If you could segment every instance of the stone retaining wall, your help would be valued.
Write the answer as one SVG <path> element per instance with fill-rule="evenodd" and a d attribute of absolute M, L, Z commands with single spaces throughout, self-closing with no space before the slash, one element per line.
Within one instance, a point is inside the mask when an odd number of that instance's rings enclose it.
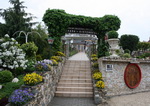
<path fill-rule="evenodd" d="M 102 73 L 106 87 L 107 88 L 105 88 L 107 92 L 106 96 L 113 96 L 127 94 L 135 93 L 139 92 L 148 91 L 150 90 L 150 60 L 143 60 L 127 59 L 112 59 L 100 58 L 98 61 L 99 64 L 99 68 Z M 125 83 L 124 78 L 124 74 L 126 66 L 130 63 L 134 63 L 138 64 L 139 68 L 140 67 L 142 74 L 142 78 L 140 83 L 138 87 L 133 89 L 129 88 Z M 106 64 L 110 64 L 113 65 L 113 70 L 107 71 L 106 68 Z"/>
<path fill-rule="evenodd" d="M 52 71 L 44 73 L 43 75 L 44 77 L 43 76 L 44 80 L 44 83 L 38 84 L 37 86 L 29 87 L 34 93 L 35 91 L 35 98 L 25 105 L 26 106 L 47 106 L 50 102 L 54 96 L 58 82 L 62 72 L 62 70 L 64 63 L 59 63 L 59 65 L 57 66 L 53 66 Z"/>
<path fill-rule="evenodd" d="M 48 72 L 43 73 L 44 82 L 41 83 L 35 86 L 27 86 L 23 85 L 22 88 L 29 88 L 35 95 L 33 99 L 24 105 L 25 106 L 47 106 L 53 98 L 55 93 L 58 82 L 62 72 L 63 66 L 65 61 L 62 61 L 64 62 L 58 64 L 58 66 L 53 66 L 51 71 L 46 71 Z M 10 104 L 6 105 L 9 106 L 10 106 Z"/>

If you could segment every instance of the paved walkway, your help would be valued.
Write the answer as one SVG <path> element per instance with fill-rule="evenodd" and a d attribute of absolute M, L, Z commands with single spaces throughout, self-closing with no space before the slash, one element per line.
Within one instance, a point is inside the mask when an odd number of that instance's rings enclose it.
<path fill-rule="evenodd" d="M 48 106 L 96 106 L 94 103 L 93 96 L 92 98 L 90 97 L 54 97 L 51 102 L 50 102 Z M 76 54 L 69 58 L 69 60 L 72 60 L 69 62 L 68 60 L 69 64 L 73 63 L 72 66 L 73 64 L 72 68 L 73 68 L 72 70 L 74 70 L 81 67 L 79 67 L 80 66 L 82 66 L 83 69 L 83 66 L 90 67 L 89 65 L 86 65 L 80 62 L 84 61 L 83 62 L 85 63 L 89 61 L 88 57 L 87 56 L 84 52 L 80 52 Z M 76 66 L 77 62 L 76 61 L 80 61 L 77 63 L 80 64 L 77 68 Z M 77 74 L 77 72 L 73 74 L 71 74 L 72 76 L 76 74 Z M 74 62 L 70 62 L 73 61 L 75 60 L 75 64 Z M 70 73 L 66 73 L 65 75 L 69 74 Z M 63 75 L 63 73 L 61 77 L 62 79 Z M 71 69 L 69 70 L 71 71 Z M 66 76 L 65 78 L 67 78 Z M 64 87 L 64 84 L 63 85 Z M 75 87 L 75 84 L 74 85 Z"/>
<path fill-rule="evenodd" d="M 144 93 L 139 93 L 128 95 L 114 97 L 110 98 L 107 102 L 107 104 L 102 104 L 98 106 L 150 106 L 150 92 L 142 92 Z"/>
<path fill-rule="evenodd" d="M 95 105 L 94 104 L 93 102 L 94 102 L 93 99 L 94 98 L 68 98 L 54 97 L 50 104 L 47 106 L 97 106 Z"/>
<path fill-rule="evenodd" d="M 89 61 L 89 59 L 85 53 L 86 52 L 80 52 L 76 54 L 69 58 L 69 60 L 78 60 L 81 61 L 79 60 Z"/>

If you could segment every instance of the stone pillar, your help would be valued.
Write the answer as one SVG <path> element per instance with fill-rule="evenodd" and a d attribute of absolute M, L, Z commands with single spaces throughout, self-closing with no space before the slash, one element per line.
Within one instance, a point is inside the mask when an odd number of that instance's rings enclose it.
<path fill-rule="evenodd" d="M 69 58 L 69 42 L 71 41 L 67 40 L 66 41 L 65 45 L 66 43 L 66 57 Z"/>

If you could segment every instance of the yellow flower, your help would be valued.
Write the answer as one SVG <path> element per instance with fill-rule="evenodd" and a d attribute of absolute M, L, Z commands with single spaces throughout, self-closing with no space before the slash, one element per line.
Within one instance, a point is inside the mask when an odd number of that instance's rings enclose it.
<path fill-rule="evenodd" d="M 32 74 L 26 74 L 23 79 L 25 84 L 30 85 L 34 85 L 42 81 L 43 79 L 43 77 L 35 73 L 30 73 Z"/>
<path fill-rule="evenodd" d="M 65 54 L 59 51 L 55 54 L 58 56 L 64 56 L 65 58 Z"/>
<path fill-rule="evenodd" d="M 101 89 L 105 88 L 105 85 L 103 81 L 97 81 L 96 83 L 96 87 L 101 88 Z"/>
<path fill-rule="evenodd" d="M 102 73 L 98 72 L 97 72 L 93 74 L 93 78 L 97 80 L 100 79 L 102 79 Z"/>

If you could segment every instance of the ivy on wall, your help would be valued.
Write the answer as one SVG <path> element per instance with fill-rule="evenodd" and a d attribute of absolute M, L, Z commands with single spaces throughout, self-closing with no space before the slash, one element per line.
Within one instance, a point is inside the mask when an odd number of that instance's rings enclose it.
<path fill-rule="evenodd" d="M 43 18 L 43 20 L 48 27 L 48 31 L 50 36 L 56 38 L 60 38 L 55 40 L 53 46 L 55 50 L 60 50 L 61 43 L 57 43 L 61 41 L 60 40 L 61 36 L 64 36 L 69 26 L 70 27 L 87 28 L 92 29 L 97 33 L 98 41 L 98 51 L 99 51 L 98 55 L 99 57 L 104 56 L 106 55 L 107 49 L 104 39 L 105 33 L 112 30 L 117 31 L 120 27 L 121 22 L 119 18 L 117 16 L 113 15 L 106 15 L 102 17 L 90 17 L 79 15 L 74 15 L 66 13 L 64 10 L 56 9 L 48 9 L 44 15 Z"/>

